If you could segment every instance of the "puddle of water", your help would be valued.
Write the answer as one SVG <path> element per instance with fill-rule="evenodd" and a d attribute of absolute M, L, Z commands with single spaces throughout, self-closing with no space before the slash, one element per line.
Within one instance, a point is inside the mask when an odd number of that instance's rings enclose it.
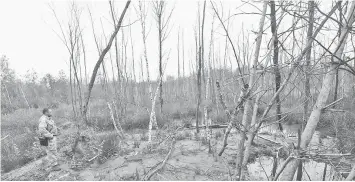
<path fill-rule="evenodd" d="M 248 168 L 250 175 L 252 179 L 251 180 L 261 181 L 265 181 L 268 180 L 268 176 L 270 178 L 273 165 L 273 158 L 271 157 L 261 157 L 257 159 L 256 158 L 256 162 L 249 164 Z M 302 174 L 302 181 L 322 181 L 323 179 L 323 175 L 325 164 L 323 163 L 319 163 L 314 161 L 304 162 L 303 176 Z M 327 169 L 325 181 L 331 181 L 333 177 L 332 169 L 328 164 Z M 278 163 L 278 168 L 283 164 L 284 160 L 280 160 Z"/>

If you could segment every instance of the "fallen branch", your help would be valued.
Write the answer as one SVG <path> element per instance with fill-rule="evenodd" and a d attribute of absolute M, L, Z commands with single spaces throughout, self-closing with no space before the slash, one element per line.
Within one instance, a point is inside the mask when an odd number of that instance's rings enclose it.
<path fill-rule="evenodd" d="M 221 125 L 215 124 L 217 125 L 209 125 L 208 128 L 211 129 L 226 128 L 229 126 L 227 125 Z M 196 129 L 196 126 L 192 126 L 194 127 L 188 127 L 188 129 Z M 198 128 L 206 129 L 205 128 L 207 127 L 205 126 L 200 126 Z"/>
<path fill-rule="evenodd" d="M 260 134 L 257 136 L 260 138 L 268 141 L 279 145 L 282 145 L 282 143 L 271 140 L 260 136 Z"/>
<path fill-rule="evenodd" d="M 100 150 L 98 148 L 94 147 L 93 148 L 97 150 L 98 150 L 98 154 L 92 158 L 87 161 L 90 162 L 95 159 L 100 155 Z"/>
<path fill-rule="evenodd" d="M 346 112 L 346 110 L 332 109 L 330 109 L 326 108 L 328 109 L 323 109 L 322 112 L 327 112 L 325 111 L 334 112 Z"/>
<path fill-rule="evenodd" d="M 171 147 L 169 152 L 165 158 L 161 163 L 161 164 L 156 167 L 156 168 L 152 170 L 152 173 L 151 171 L 149 175 L 149 171 L 143 178 L 143 182 L 144 181 L 150 180 L 151 177 L 162 169 L 163 169 L 163 168 L 169 159 L 172 154 L 174 150 L 176 141 L 175 137 L 174 137 L 172 142 Z"/>
<path fill-rule="evenodd" d="M 317 154 L 317 156 L 340 156 L 338 157 L 345 156 L 350 156 L 353 154 L 349 153 L 345 153 L 347 154 Z"/>
<path fill-rule="evenodd" d="M 346 181 L 352 181 L 355 177 L 355 164 L 347 178 L 346 177 Z"/>
<path fill-rule="evenodd" d="M 1 138 L 1 141 L 7 138 L 8 137 L 10 136 L 8 135 L 4 136 L 6 137 Z"/>
<path fill-rule="evenodd" d="M 322 110 L 324 110 L 330 107 L 331 107 L 341 101 L 343 98 L 341 98 L 329 104 L 322 108 Z"/>

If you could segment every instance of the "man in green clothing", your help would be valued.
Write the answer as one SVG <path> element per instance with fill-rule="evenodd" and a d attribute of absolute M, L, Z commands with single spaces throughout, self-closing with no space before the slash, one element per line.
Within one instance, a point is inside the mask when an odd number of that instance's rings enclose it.
<path fill-rule="evenodd" d="M 42 162 L 43 166 L 46 167 L 52 167 L 52 170 L 56 171 L 60 170 L 57 157 L 57 140 L 58 130 L 52 118 L 52 113 L 51 109 L 45 108 L 44 108 L 42 112 L 43 114 L 39 120 L 39 131 L 40 139 L 44 140 L 44 141 L 48 142 L 48 145 L 42 145 L 42 146 L 46 152 L 47 155 Z"/>

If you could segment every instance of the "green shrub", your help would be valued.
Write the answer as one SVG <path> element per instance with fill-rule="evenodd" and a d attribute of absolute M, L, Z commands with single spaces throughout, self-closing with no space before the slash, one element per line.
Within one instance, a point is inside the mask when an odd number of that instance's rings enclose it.
<path fill-rule="evenodd" d="M 99 162 L 102 163 L 103 163 L 112 156 L 117 155 L 119 155 L 122 150 L 121 146 L 120 145 L 120 139 L 117 133 L 109 133 L 106 135 L 104 135 L 99 138 L 104 141 L 101 148 L 101 153 L 99 158 Z"/>

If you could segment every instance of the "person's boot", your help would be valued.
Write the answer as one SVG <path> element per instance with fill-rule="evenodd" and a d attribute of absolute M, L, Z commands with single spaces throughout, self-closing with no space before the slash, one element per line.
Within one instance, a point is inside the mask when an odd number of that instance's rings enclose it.
<path fill-rule="evenodd" d="M 40 169 L 42 170 L 46 170 L 49 166 L 49 161 L 47 159 L 43 158 L 40 165 Z"/>

